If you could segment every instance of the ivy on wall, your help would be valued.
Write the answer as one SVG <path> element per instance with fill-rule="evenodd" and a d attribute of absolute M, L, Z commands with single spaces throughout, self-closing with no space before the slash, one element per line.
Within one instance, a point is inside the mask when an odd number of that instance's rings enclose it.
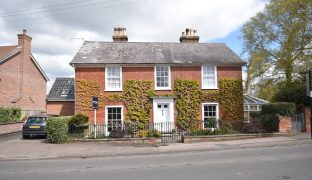
<path fill-rule="evenodd" d="M 117 93 L 109 95 L 105 95 L 97 81 L 85 80 L 76 80 L 76 95 L 77 97 L 76 104 L 78 112 L 82 113 L 84 112 L 91 111 L 92 107 L 91 100 L 93 96 L 97 96 L 99 98 L 99 102 L 98 107 L 103 109 L 107 103 L 114 102 L 123 102 L 127 109 L 126 119 L 138 124 L 145 124 L 149 122 L 149 118 L 151 113 L 152 106 L 150 101 L 150 97 L 154 95 L 152 88 L 152 81 L 139 81 L 129 80 L 125 82 L 124 91 L 121 93 Z"/>
<path fill-rule="evenodd" d="M 126 120 L 129 120 L 136 123 L 137 124 L 145 124 L 149 122 L 152 106 L 151 102 L 150 97 L 154 95 L 154 92 L 152 86 L 152 82 L 150 81 L 141 81 L 129 80 L 125 82 L 124 90 L 121 98 L 125 105 L 128 111 L 126 115 Z"/>
<path fill-rule="evenodd" d="M 87 80 L 76 80 L 76 107 L 78 112 L 82 113 L 87 111 L 92 110 L 92 106 L 91 101 L 93 96 L 98 96 L 99 98 L 99 102 L 98 106 L 99 108 L 103 108 L 104 106 L 103 102 L 104 103 L 103 99 L 100 98 L 102 97 L 101 95 L 100 86 L 98 82 L 97 81 Z"/>
<path fill-rule="evenodd" d="M 243 96 L 242 81 L 235 79 L 223 79 L 219 81 L 219 90 L 200 90 L 199 82 L 190 80 L 176 80 L 174 84 L 173 94 L 168 94 L 168 96 L 176 96 L 177 124 L 180 128 L 191 129 L 198 126 L 198 118 L 201 102 L 219 102 L 222 112 L 222 120 L 243 120 Z M 152 105 L 150 97 L 155 95 L 151 81 L 141 81 L 129 80 L 125 82 L 124 91 L 121 93 L 117 93 L 109 95 L 105 95 L 98 82 L 96 81 L 76 80 L 76 93 L 77 99 L 76 104 L 78 112 L 84 112 L 92 110 L 91 102 L 92 96 L 99 96 L 99 108 L 104 108 L 106 103 L 113 102 L 123 102 L 127 109 L 126 119 L 141 125 L 149 122 L 150 114 L 151 116 Z"/>
<path fill-rule="evenodd" d="M 222 120 L 228 120 L 226 121 L 235 120 L 243 120 L 243 93 L 242 80 L 232 79 L 224 79 L 220 81 L 219 82 L 219 100 L 221 108 L 223 112 Z"/>
<path fill-rule="evenodd" d="M 174 93 L 176 96 L 176 109 L 178 113 L 177 116 L 177 120 L 176 122 L 178 127 L 183 129 L 186 130 L 190 130 L 194 128 L 198 127 L 198 118 L 199 109 L 201 101 L 201 93 L 199 89 L 199 85 L 197 81 L 185 80 L 176 80 L 174 84 Z"/>

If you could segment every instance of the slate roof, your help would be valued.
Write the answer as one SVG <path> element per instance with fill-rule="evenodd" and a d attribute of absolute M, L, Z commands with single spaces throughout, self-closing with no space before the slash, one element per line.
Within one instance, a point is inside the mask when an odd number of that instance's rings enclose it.
<path fill-rule="evenodd" d="M 74 78 L 56 78 L 53 85 L 52 86 L 48 95 L 47 98 L 48 101 L 75 101 L 75 97 L 74 86 L 75 82 Z"/>
<path fill-rule="evenodd" d="M 172 43 L 150 42 L 111 42 L 89 41 L 85 41 L 81 48 L 70 63 L 71 65 L 76 66 L 80 64 L 130 64 L 157 64 L 198 65 L 208 64 L 223 65 L 243 65 L 244 63 L 241 58 L 234 53 L 230 48 L 223 43 Z"/>
<path fill-rule="evenodd" d="M 244 94 L 243 98 L 244 100 L 244 105 L 253 104 L 255 104 L 260 105 L 269 103 L 269 101 L 264 100 L 250 95 Z"/>

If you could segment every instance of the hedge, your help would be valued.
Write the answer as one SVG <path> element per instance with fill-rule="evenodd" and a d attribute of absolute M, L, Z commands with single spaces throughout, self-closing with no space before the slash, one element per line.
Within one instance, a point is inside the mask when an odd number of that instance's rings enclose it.
<path fill-rule="evenodd" d="M 78 125 L 82 125 L 88 123 L 89 119 L 89 117 L 83 114 L 77 114 L 73 116 L 69 119 L 68 124 L 71 125 L 71 124 Z"/>
<path fill-rule="evenodd" d="M 21 108 L 14 108 L 16 107 L 10 108 L 0 107 L 0 123 L 13 122 L 19 121 L 21 117 Z"/>
<path fill-rule="evenodd" d="M 271 113 L 269 114 L 264 114 L 260 115 L 260 120 L 262 128 L 266 131 L 264 132 L 277 132 L 279 127 L 279 118 L 277 114 Z"/>
<path fill-rule="evenodd" d="M 47 138 L 48 142 L 53 143 L 64 143 L 67 141 L 68 137 L 68 123 L 71 117 L 49 117 L 47 121 L 46 128 Z"/>
<path fill-rule="evenodd" d="M 296 113 L 296 107 L 295 103 L 283 102 L 279 102 L 281 103 L 274 103 L 266 104 L 262 106 L 262 114 L 278 114 L 284 116 L 291 116 Z"/>

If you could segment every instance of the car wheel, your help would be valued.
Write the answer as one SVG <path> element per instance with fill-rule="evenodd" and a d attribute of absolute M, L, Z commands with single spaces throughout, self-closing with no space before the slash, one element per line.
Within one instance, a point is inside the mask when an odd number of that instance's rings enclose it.
<path fill-rule="evenodd" d="M 30 136 L 25 135 L 23 135 L 23 139 L 26 139 Z"/>

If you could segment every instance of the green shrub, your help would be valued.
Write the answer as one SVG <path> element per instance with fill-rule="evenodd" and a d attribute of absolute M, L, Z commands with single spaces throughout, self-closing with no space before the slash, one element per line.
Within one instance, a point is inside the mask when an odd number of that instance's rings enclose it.
<path fill-rule="evenodd" d="M 109 135 L 110 138 L 123 138 L 125 135 L 125 131 L 124 130 L 120 128 L 115 128 L 117 129 L 112 129 Z"/>
<path fill-rule="evenodd" d="M 279 103 L 274 103 L 266 104 L 262 106 L 262 114 L 278 114 L 284 116 L 291 116 L 296 113 L 296 107 L 295 103 L 281 102 Z"/>
<path fill-rule="evenodd" d="M 260 123 L 263 129 L 267 132 L 274 132 L 278 131 L 279 125 L 279 118 L 276 114 L 272 113 L 270 114 L 264 114 L 259 117 L 260 119 Z"/>
<path fill-rule="evenodd" d="M 204 122 L 205 128 L 216 128 L 217 124 L 217 119 L 215 118 L 207 118 L 209 119 L 205 119 Z"/>
<path fill-rule="evenodd" d="M 53 143 L 63 143 L 67 141 L 68 137 L 68 122 L 70 119 L 70 117 L 49 117 L 47 121 L 46 128 L 47 138 L 48 142 Z"/>
<path fill-rule="evenodd" d="M 155 129 L 151 129 L 153 130 L 149 130 L 147 137 L 160 137 L 161 135 L 162 134 Z"/>
<path fill-rule="evenodd" d="M 0 123 L 13 122 L 19 121 L 21 117 L 21 108 L 14 108 L 16 107 L 10 108 L 0 107 Z"/>
<path fill-rule="evenodd" d="M 77 114 L 73 116 L 72 116 L 68 122 L 68 124 L 82 125 L 88 123 L 89 119 L 89 117 L 85 115 L 81 114 Z"/>

